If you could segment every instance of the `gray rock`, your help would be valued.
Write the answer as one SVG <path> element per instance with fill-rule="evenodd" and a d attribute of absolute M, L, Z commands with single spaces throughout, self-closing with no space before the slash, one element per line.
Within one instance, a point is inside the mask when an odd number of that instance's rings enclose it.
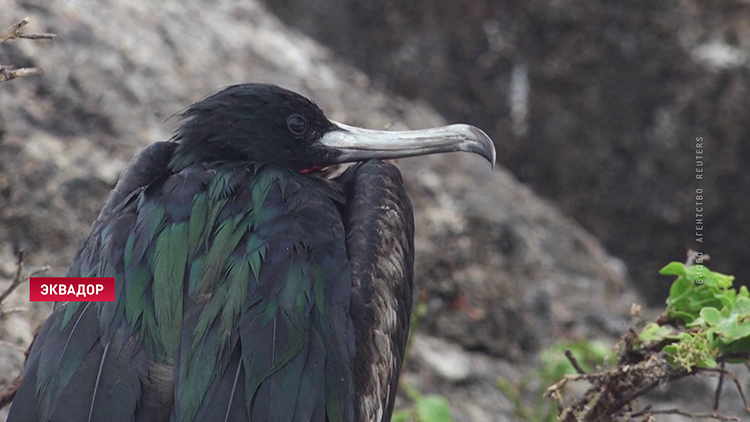
<path fill-rule="evenodd" d="M 266 0 L 269 7 L 283 19 L 331 47 L 343 57 L 366 71 L 374 81 L 404 96 L 425 100 L 451 120 L 466 120 L 485 129 L 498 142 L 500 162 L 539 193 L 556 201 L 561 209 L 593 233 L 614 254 L 625 260 L 639 290 L 653 306 L 662 303 L 670 286 L 656 272 L 669 261 L 684 260 L 686 248 L 700 249 L 712 255 L 711 267 L 740 274 L 750 272 L 746 241 L 750 234 L 746 209 L 750 209 L 749 189 L 750 145 L 747 140 L 750 129 L 750 94 L 748 24 L 750 13 L 746 0 L 712 1 L 683 1 L 643 0 L 632 2 L 549 0 L 490 0 L 421 2 L 417 1 L 325 0 Z M 695 242 L 695 188 L 705 189 L 705 242 Z M 703 137 L 705 180 L 700 184 L 695 178 L 696 137 Z"/>
<path fill-rule="evenodd" d="M 116 0 L 97 1 L 96 8 L 84 0 L 31 1 L 3 6 L 3 16 L 32 16 L 31 30 L 58 33 L 58 39 L 47 42 L 15 42 L 0 49 L 0 62 L 45 67 L 45 75 L 0 85 L 0 287 L 12 272 L 13 248 L 26 248 L 29 268 L 52 265 L 51 275 L 62 275 L 123 166 L 137 150 L 153 141 L 169 139 L 173 121 L 164 121 L 190 103 L 228 84 L 249 81 L 271 82 L 294 89 L 314 99 L 333 119 L 372 128 L 416 128 L 444 124 L 445 120 L 427 105 L 398 98 L 372 86 L 368 78 L 305 36 L 285 26 L 256 1 L 185 2 L 174 0 L 159 2 Z M 621 264 L 609 257 L 593 237 L 502 169 L 491 172 L 486 163 L 474 156 L 454 155 L 405 160 L 400 163 L 417 213 L 417 299 L 427 304 L 420 329 L 450 346 L 450 354 L 417 357 L 404 377 L 424 391 L 445 394 L 455 409 L 457 420 L 490 420 L 500 414 L 510 418 L 510 405 L 495 388 L 498 375 L 516 380 L 534 368 L 534 350 L 567 337 L 608 337 L 622 330 L 634 292 L 626 283 Z M 0 321 L 0 339 L 25 347 L 33 330 L 50 313 L 48 304 L 28 304 L 28 290 L 21 289 L 6 306 L 29 306 L 23 317 Z M 18 351 L 0 353 L 0 368 L 17 368 L 8 378 L 21 371 Z M 438 361 L 444 357 L 470 364 L 452 372 Z"/>

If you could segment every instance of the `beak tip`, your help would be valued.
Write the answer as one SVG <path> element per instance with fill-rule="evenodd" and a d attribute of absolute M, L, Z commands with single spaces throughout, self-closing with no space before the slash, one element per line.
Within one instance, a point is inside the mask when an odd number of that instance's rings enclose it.
<path fill-rule="evenodd" d="M 488 160 L 493 171 L 496 163 L 496 151 L 493 140 L 482 130 L 476 127 L 467 125 L 470 131 L 474 134 L 473 138 L 478 143 L 477 147 L 474 151 Z"/>

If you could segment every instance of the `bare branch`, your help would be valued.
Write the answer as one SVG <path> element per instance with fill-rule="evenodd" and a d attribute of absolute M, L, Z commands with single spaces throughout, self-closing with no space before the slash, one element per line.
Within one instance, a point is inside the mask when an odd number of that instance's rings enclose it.
<path fill-rule="evenodd" d="M 15 350 L 21 353 L 26 353 L 26 349 L 4 340 L 0 340 L 0 347 L 9 348 L 7 349 Z"/>
<path fill-rule="evenodd" d="M 20 375 L 9 385 L 0 390 L 0 410 L 7 405 L 13 400 L 22 380 L 22 376 Z"/>
<path fill-rule="evenodd" d="M 22 32 L 21 28 L 29 23 L 29 18 L 24 18 L 0 34 L 0 45 L 10 40 L 17 39 L 28 39 L 32 40 L 47 39 L 52 39 L 56 38 L 56 34 L 47 33 L 41 34 L 30 34 Z M 0 63 L 0 83 L 18 78 L 42 74 L 45 70 L 36 67 L 28 68 L 13 69 L 13 66 L 5 66 Z"/>
<path fill-rule="evenodd" d="M 635 331 L 631 330 L 623 336 L 617 367 L 585 374 L 573 355 L 566 351 L 567 357 L 578 373 L 568 374 L 547 389 L 544 396 L 558 402 L 558 420 L 568 422 L 610 420 L 614 421 L 637 420 L 651 421 L 656 414 L 673 414 L 695 418 L 729 421 L 741 420 L 741 418 L 719 414 L 718 408 L 723 379 L 727 378 L 731 379 L 740 395 L 746 411 L 750 416 L 750 409 L 740 382 L 736 375 L 723 367 L 724 360 L 749 359 L 747 354 L 727 354 L 719 359 L 723 366 L 718 368 L 692 368 L 691 372 L 685 368 L 669 363 L 662 348 L 669 343 L 663 342 L 647 344 L 641 343 Z M 713 408 L 711 414 L 691 413 L 678 409 L 652 410 L 648 406 L 637 411 L 634 407 L 636 401 L 658 387 L 690 376 L 715 377 L 720 379 L 720 385 L 715 392 Z M 565 404 L 563 398 L 563 390 L 569 381 L 587 381 L 590 385 L 586 393 L 573 399 L 569 404 Z"/>
<path fill-rule="evenodd" d="M 21 251 L 18 255 L 16 264 L 16 268 L 14 276 L 10 286 L 0 295 L 0 306 L 14 290 L 29 279 L 31 277 L 36 276 L 49 270 L 48 266 L 43 267 L 30 273 L 25 276 L 23 272 L 24 268 L 25 251 Z M 23 311 L 23 308 L 13 308 L 5 310 L 0 308 L 0 320 L 9 314 Z"/>
<path fill-rule="evenodd" d="M 21 32 L 21 28 L 29 23 L 30 19 L 27 17 L 13 25 L 1 34 L 0 35 L 0 44 L 1 44 L 9 40 L 18 39 L 54 39 L 58 35 L 49 33 L 41 34 L 29 34 Z"/>
<path fill-rule="evenodd" d="M 24 277 L 22 277 L 24 265 L 25 251 L 21 250 L 18 255 L 15 274 L 10 286 L 0 295 L 0 304 L 24 281 Z"/>
<path fill-rule="evenodd" d="M 12 314 L 26 312 L 28 309 L 24 307 L 14 307 L 16 308 L 2 309 L 0 307 L 0 320 L 2 320 L 6 318 L 10 315 Z"/>
<path fill-rule="evenodd" d="M 40 68 L 23 68 L 14 70 L 10 67 L 0 65 L 0 82 L 3 82 L 18 78 L 19 77 L 24 77 L 43 74 L 44 69 Z"/>
<path fill-rule="evenodd" d="M 746 413 L 750 416 L 750 407 L 741 385 L 741 384 L 735 373 L 726 369 L 725 370 L 722 364 L 722 368 L 697 368 L 699 372 L 704 373 L 720 373 L 720 381 L 725 374 L 730 377 L 733 381 L 737 390 L 741 397 Z M 716 404 L 717 409 L 719 404 Z M 718 398 L 718 391 L 717 396 Z"/>
<path fill-rule="evenodd" d="M 719 409 L 720 402 L 720 398 L 723 385 L 725 372 L 722 372 L 718 382 L 717 387 L 715 392 L 713 408 L 713 413 L 718 413 Z M 721 362 L 720 366 L 722 370 L 725 370 L 725 362 Z"/>
<path fill-rule="evenodd" d="M 573 354 L 571 350 L 567 349 L 566 348 L 565 353 L 565 354 L 567 358 L 570 362 L 573 367 L 574 367 L 578 374 L 585 374 L 586 372 L 581 366 L 574 355 Z"/>
<path fill-rule="evenodd" d="M 16 392 L 20 386 L 21 381 L 23 373 L 21 372 L 15 379 L 11 384 L 5 387 L 0 390 L 0 409 L 6 406 L 12 401 L 15 396 Z M 27 360 L 31 350 L 36 340 L 40 330 L 41 326 L 40 324 L 35 331 L 31 342 L 26 350 L 20 348 L 24 355 L 26 360 Z M 9 343 L 13 347 L 19 347 Z"/>

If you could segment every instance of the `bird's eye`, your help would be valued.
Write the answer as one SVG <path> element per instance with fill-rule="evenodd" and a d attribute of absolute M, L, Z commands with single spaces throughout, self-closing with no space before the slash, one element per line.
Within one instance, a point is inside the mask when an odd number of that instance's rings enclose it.
<path fill-rule="evenodd" d="M 288 117 L 286 123 L 287 121 L 287 126 L 290 131 L 295 135 L 300 136 L 304 134 L 307 129 L 307 122 L 303 115 L 295 114 Z"/>

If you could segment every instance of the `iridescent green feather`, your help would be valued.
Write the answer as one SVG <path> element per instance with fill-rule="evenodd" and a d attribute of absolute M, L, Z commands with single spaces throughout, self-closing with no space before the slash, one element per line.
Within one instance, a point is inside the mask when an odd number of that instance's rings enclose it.
<path fill-rule="evenodd" d="M 232 333 L 234 330 L 242 307 L 245 301 L 246 293 L 248 289 L 248 284 L 258 282 L 250 278 L 250 265 L 245 255 L 238 259 L 230 258 L 226 271 L 226 279 L 225 283 L 228 287 L 227 295 L 221 317 L 219 329 L 220 329 L 220 349 L 226 346 Z"/>
<path fill-rule="evenodd" d="M 221 222 L 213 237 L 210 247 L 206 255 L 206 265 L 203 274 L 196 292 L 198 295 L 209 293 L 214 289 L 221 279 L 222 272 L 229 256 L 232 253 L 247 230 L 248 226 L 247 222 L 240 222 L 236 228 L 234 220 L 226 220 Z"/>
<path fill-rule="evenodd" d="M 205 236 L 208 220 L 208 198 L 206 194 L 202 193 L 195 196 L 193 203 L 189 221 L 189 249 L 191 253 L 196 253 L 201 244 L 202 237 Z"/>
<path fill-rule="evenodd" d="M 152 280 L 151 272 L 143 265 L 139 266 L 127 267 L 125 297 L 126 304 L 125 311 L 127 320 L 134 326 L 145 311 L 150 312 L 145 306 L 144 296 Z"/>
<path fill-rule="evenodd" d="M 184 282 L 187 263 L 190 256 L 188 250 L 188 223 L 177 223 L 166 227 L 157 240 L 154 255 L 154 279 L 153 292 L 156 321 L 158 325 L 161 339 L 167 352 L 171 354 L 175 351 L 179 340 L 182 323 Z"/>
<path fill-rule="evenodd" d="M 199 283 L 202 278 L 205 268 L 206 256 L 202 254 L 202 256 L 194 258 L 190 264 L 190 268 L 188 282 L 188 296 L 195 297 Z"/>

